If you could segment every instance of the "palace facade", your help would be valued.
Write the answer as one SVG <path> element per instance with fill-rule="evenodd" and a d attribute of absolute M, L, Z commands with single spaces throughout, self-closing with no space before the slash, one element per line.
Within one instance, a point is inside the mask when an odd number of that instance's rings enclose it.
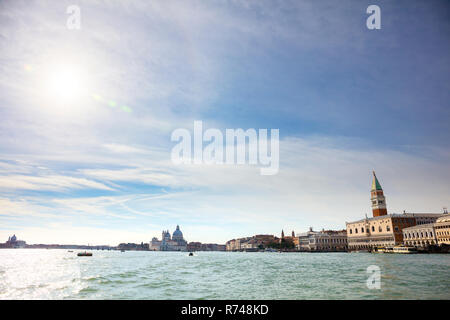
<path fill-rule="evenodd" d="M 435 226 L 437 241 L 439 245 L 450 245 L 450 218 L 448 214 L 447 212 L 447 214 L 441 217 L 436 221 Z"/>
<path fill-rule="evenodd" d="M 421 224 L 403 229 L 403 234 L 404 244 L 410 246 L 423 247 L 427 247 L 431 245 L 437 245 L 437 240 L 435 228 L 433 223 L 429 223 L 427 224 Z"/>
<path fill-rule="evenodd" d="M 299 251 L 322 252 L 343 251 L 347 251 L 347 237 L 346 230 L 334 231 L 336 230 L 329 230 L 315 231 L 311 228 L 306 232 L 297 234 L 298 242 L 296 247 Z"/>
<path fill-rule="evenodd" d="M 393 246 L 403 244 L 404 239 L 403 229 L 419 225 L 434 223 L 443 213 L 418 213 L 388 214 L 384 192 L 374 171 L 371 192 L 371 203 L 373 216 L 369 218 L 367 216 L 363 219 L 351 222 L 346 222 L 346 225 L 349 251 L 356 250 L 369 250 L 375 247 L 382 247 Z"/>

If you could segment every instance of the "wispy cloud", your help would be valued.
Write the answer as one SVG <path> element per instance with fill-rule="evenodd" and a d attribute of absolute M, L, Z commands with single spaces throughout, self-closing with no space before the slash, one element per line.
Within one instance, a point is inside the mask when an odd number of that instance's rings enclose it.
<path fill-rule="evenodd" d="M 29 190 L 59 191 L 66 191 L 72 189 L 88 188 L 106 190 L 113 190 L 113 189 L 101 183 L 86 179 L 67 176 L 54 175 L 42 176 L 9 175 L 0 177 L 0 188 L 6 190 L 22 189 Z"/>

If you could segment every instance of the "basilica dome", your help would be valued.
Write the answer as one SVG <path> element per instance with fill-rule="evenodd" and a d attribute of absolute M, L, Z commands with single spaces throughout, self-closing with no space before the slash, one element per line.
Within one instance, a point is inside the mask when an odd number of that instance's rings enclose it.
<path fill-rule="evenodd" d="M 180 229 L 178 224 L 176 228 L 176 229 L 173 233 L 172 239 L 183 239 L 183 234 Z"/>

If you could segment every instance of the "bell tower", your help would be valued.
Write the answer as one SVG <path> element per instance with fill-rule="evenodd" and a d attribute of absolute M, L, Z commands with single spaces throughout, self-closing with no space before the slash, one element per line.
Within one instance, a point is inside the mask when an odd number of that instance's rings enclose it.
<path fill-rule="evenodd" d="M 371 198 L 373 217 L 387 215 L 387 212 L 385 199 L 383 191 L 374 171 L 373 172 L 373 179 L 371 191 Z"/>

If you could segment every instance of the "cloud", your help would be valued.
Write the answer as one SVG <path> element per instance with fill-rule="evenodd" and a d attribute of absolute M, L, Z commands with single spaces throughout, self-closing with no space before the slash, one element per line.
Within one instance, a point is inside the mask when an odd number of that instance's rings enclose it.
<path fill-rule="evenodd" d="M 67 191 L 71 189 L 81 189 L 86 188 L 93 189 L 108 190 L 112 191 L 113 189 L 101 183 L 83 178 L 57 175 L 39 176 L 11 175 L 7 175 L 5 176 L 0 176 L 0 188 L 4 190 L 14 190 L 18 189 L 33 190 L 58 191 Z"/>

